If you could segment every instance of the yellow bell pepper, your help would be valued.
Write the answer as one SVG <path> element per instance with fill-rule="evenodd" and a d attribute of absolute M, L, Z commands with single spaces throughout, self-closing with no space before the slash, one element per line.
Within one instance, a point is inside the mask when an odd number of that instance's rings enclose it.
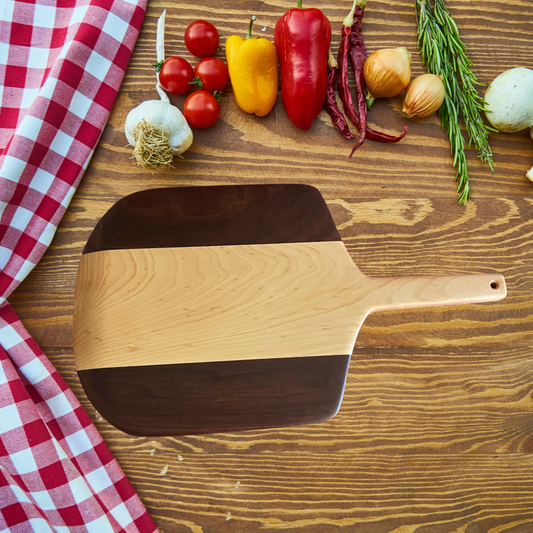
<path fill-rule="evenodd" d="M 274 45 L 267 38 L 252 38 L 251 34 L 255 15 L 250 20 L 247 37 L 243 38 L 237 35 L 230 36 L 226 41 L 225 48 L 228 67 L 235 100 L 237 104 L 243 111 L 261 117 L 267 115 L 271 110 L 276 102 L 278 91 L 278 77 L 277 58 Z"/>

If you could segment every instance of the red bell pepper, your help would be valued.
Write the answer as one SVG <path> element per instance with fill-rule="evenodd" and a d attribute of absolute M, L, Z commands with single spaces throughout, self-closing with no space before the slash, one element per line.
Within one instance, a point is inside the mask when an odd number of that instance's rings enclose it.
<path fill-rule="evenodd" d="M 326 16 L 317 8 L 302 9 L 302 0 L 298 0 L 297 8 L 291 9 L 280 18 L 275 26 L 274 37 L 275 46 L 280 62 L 282 99 L 285 111 L 293 124 L 303 130 L 309 130 L 314 120 L 319 114 L 324 105 L 327 88 L 327 64 L 328 52 L 331 40 L 331 28 L 330 23 Z"/>

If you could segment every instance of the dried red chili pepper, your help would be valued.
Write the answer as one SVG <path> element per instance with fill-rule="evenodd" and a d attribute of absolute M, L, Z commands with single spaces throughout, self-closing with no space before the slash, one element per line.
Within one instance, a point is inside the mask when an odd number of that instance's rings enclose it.
<path fill-rule="evenodd" d="M 327 56 L 331 40 L 331 27 L 328 19 L 318 8 L 302 9 L 302 0 L 298 0 L 297 7 L 288 11 L 277 22 L 274 33 L 274 41 L 280 64 L 282 101 L 286 112 L 292 123 L 304 131 L 310 129 L 313 122 L 323 108 L 327 90 Z"/>
<path fill-rule="evenodd" d="M 403 139 L 407 132 L 408 127 L 406 123 L 402 132 L 399 136 L 392 136 L 372 129 L 367 126 L 366 131 L 366 138 L 373 141 L 377 142 L 388 143 L 396 143 Z"/>
<path fill-rule="evenodd" d="M 356 80 L 359 78 L 362 89 L 358 95 L 358 99 L 365 100 L 364 87 L 364 81 L 363 70 L 367 55 L 366 47 L 362 38 L 362 21 L 364 14 L 364 9 L 366 6 L 366 0 L 363 6 L 356 6 L 354 14 L 354 19 L 350 33 L 350 42 L 349 53 L 353 68 Z M 374 141 L 386 143 L 395 143 L 404 138 L 407 132 L 407 125 L 405 125 L 402 133 L 398 136 L 393 136 L 373 130 L 367 126 L 366 129 L 366 138 Z M 365 104 L 365 116 L 367 110 Z M 357 123 L 356 127 L 360 127 Z"/>
<path fill-rule="evenodd" d="M 348 58 L 349 56 L 355 71 L 356 83 L 356 92 L 359 111 L 363 117 L 364 125 L 364 135 L 359 137 L 359 141 L 352 150 L 351 157 L 356 149 L 361 145 L 365 138 L 376 142 L 393 143 L 398 142 L 405 137 L 407 130 L 407 124 L 400 136 L 393 136 L 373 130 L 366 123 L 366 117 L 367 107 L 362 105 L 365 101 L 364 90 L 363 66 L 367 56 L 366 48 L 362 39 L 362 21 L 367 0 L 354 0 L 354 4 L 350 12 L 343 22 L 341 41 L 338 54 L 339 73 L 338 88 L 345 113 L 350 118 L 357 128 L 361 132 L 362 121 L 357 111 L 355 110 L 349 85 Z M 359 76 L 356 71 L 359 70 Z"/>
<path fill-rule="evenodd" d="M 350 33 L 350 40 L 349 53 L 356 79 L 359 77 L 362 87 L 360 94 L 358 94 L 358 98 L 365 99 L 364 88 L 364 81 L 363 70 L 367 55 L 366 47 L 362 38 L 362 21 L 364 14 L 364 9 L 366 6 L 366 0 L 363 5 L 356 6 L 354 14 L 354 19 Z M 385 143 L 396 143 L 403 139 L 407 132 L 407 125 L 405 125 L 402 133 L 398 136 L 393 136 L 374 130 L 366 126 L 366 138 L 373 141 Z M 359 123 L 355 122 L 356 126 L 359 128 Z M 360 75 L 357 74 L 356 69 L 360 72 Z M 365 116 L 367 110 L 365 105 Z"/>
<path fill-rule="evenodd" d="M 344 116 L 338 106 L 335 94 L 338 75 L 338 62 L 334 57 L 330 49 L 328 53 L 328 80 L 326 96 L 325 108 L 339 132 L 347 139 L 355 139 L 356 137 L 349 129 L 348 125 Z"/>
<path fill-rule="evenodd" d="M 362 19 L 364 15 L 364 10 L 366 6 L 366 0 L 357 0 L 354 4 L 354 13 L 350 13 L 348 17 L 344 20 L 343 24 L 350 25 L 349 48 L 349 53 L 353 68 L 356 88 L 355 93 L 357 99 L 360 123 L 359 126 L 360 136 L 349 157 L 351 157 L 356 150 L 364 141 L 366 133 L 367 123 L 367 113 L 366 100 L 364 92 L 365 86 L 364 82 L 363 69 L 367 55 L 366 48 L 362 39 Z"/>
<path fill-rule="evenodd" d="M 339 74 L 338 89 L 345 113 L 354 123 L 359 130 L 360 128 L 360 122 L 359 117 L 354 108 L 349 84 L 348 61 L 350 46 L 350 38 L 351 30 L 354 14 L 356 8 L 357 0 L 355 0 L 352 9 L 343 22 L 342 29 L 341 42 L 339 46 L 338 56 Z"/>

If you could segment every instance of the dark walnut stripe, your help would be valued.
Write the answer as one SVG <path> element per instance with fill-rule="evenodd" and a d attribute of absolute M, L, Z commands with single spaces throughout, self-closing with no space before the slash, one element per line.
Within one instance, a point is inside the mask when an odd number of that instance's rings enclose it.
<path fill-rule="evenodd" d="M 239 361 L 85 370 L 79 372 L 79 378 L 90 400 L 103 417 L 119 429 L 129 434 L 140 436 L 173 436 L 277 427 L 324 421 L 334 416 L 340 408 L 350 356 L 334 356 L 286 359 Z"/>
<path fill-rule="evenodd" d="M 257 185 L 180 187 L 148 190 L 137 192 L 118 201 L 98 222 L 86 245 L 83 254 L 104 250 L 147 248 L 260 244 L 336 241 L 341 240 L 326 203 L 317 189 L 306 185 Z"/>

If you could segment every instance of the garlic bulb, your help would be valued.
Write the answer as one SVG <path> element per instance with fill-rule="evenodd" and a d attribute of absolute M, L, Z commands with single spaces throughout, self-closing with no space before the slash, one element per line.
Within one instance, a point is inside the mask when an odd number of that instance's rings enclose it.
<path fill-rule="evenodd" d="M 486 114 L 487 119 L 492 126 L 502 132 L 518 132 L 530 127 L 530 135 L 533 139 L 533 70 L 527 68 L 517 67 L 503 72 L 492 81 L 485 94 Z M 533 181 L 533 167 L 526 174 L 527 179 Z"/>
<path fill-rule="evenodd" d="M 151 100 L 145 101 L 129 112 L 126 119 L 124 129 L 128 143 L 134 147 L 133 155 L 138 165 L 148 169 L 155 169 L 159 170 L 171 168 L 174 155 L 180 155 L 191 146 L 193 139 L 192 131 L 180 110 L 171 104 L 168 96 L 159 83 L 159 76 L 157 73 L 157 83 L 156 88 L 161 100 Z M 164 28 L 166 11 L 164 11 L 158 21 L 156 41 L 157 62 L 164 60 Z"/>
<path fill-rule="evenodd" d="M 405 92 L 403 100 L 403 114 L 408 118 L 424 118 L 432 114 L 439 109 L 444 100 L 445 92 L 442 76 L 438 76 L 433 74 L 424 74 L 413 79 L 408 86 Z"/>
<path fill-rule="evenodd" d="M 183 115 L 178 108 L 162 100 L 149 100 L 143 102 L 128 113 L 125 124 L 125 132 L 127 140 L 133 146 L 137 145 L 134 133 L 135 128 L 143 119 L 156 129 L 161 129 L 169 131 L 169 143 L 174 154 L 178 155 L 184 152 L 191 146 L 193 138 L 191 129 Z"/>
<path fill-rule="evenodd" d="M 533 70 L 520 67 L 505 71 L 494 79 L 485 93 L 485 98 L 487 111 L 486 116 L 491 125 L 503 132 L 517 132 L 533 126 Z"/>
<path fill-rule="evenodd" d="M 171 167 L 173 156 L 182 154 L 191 146 L 193 139 L 192 131 L 180 110 L 164 100 L 151 100 L 143 102 L 128 113 L 124 127 L 127 140 L 130 145 L 134 146 L 134 157 L 139 165 L 149 169 L 163 169 Z"/>
<path fill-rule="evenodd" d="M 364 79 L 370 98 L 387 98 L 397 96 L 406 88 L 409 83 L 411 75 L 411 56 L 407 48 L 403 47 L 392 49 L 384 49 L 376 51 L 369 55 L 364 65 Z"/>

